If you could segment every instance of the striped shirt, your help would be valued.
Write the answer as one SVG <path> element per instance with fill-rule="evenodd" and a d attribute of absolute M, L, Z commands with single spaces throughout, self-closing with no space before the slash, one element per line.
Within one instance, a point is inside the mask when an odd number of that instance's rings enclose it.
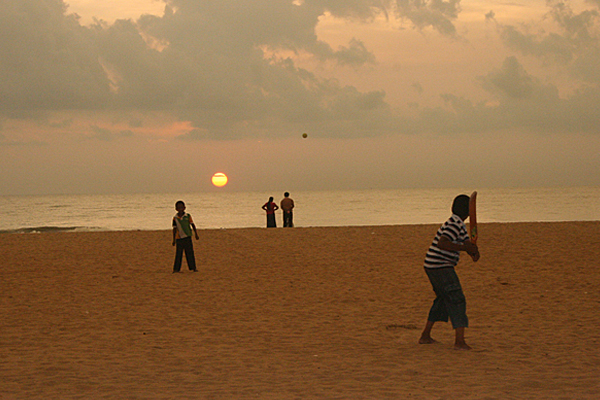
<path fill-rule="evenodd" d="M 463 220 L 454 213 L 439 229 L 432 243 L 427 252 L 424 264 L 425 268 L 439 268 L 454 267 L 458 264 L 459 258 L 459 252 L 453 251 L 446 251 L 439 248 L 438 245 L 441 236 L 446 236 L 452 243 L 463 243 L 469 238 L 466 226 Z"/>

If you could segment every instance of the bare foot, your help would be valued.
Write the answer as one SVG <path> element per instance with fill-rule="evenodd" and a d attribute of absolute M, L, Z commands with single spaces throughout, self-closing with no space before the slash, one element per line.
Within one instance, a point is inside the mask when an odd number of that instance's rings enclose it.
<path fill-rule="evenodd" d="M 430 337 L 421 337 L 419 340 L 419 344 L 431 344 L 438 343 L 437 341 Z"/>
<path fill-rule="evenodd" d="M 465 343 L 457 343 L 454 345 L 454 349 L 457 350 L 471 350 L 472 348 L 468 345 Z"/>

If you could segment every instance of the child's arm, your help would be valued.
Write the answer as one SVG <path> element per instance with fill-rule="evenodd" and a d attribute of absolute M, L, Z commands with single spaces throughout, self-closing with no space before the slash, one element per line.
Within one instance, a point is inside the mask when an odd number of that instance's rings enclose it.
<path fill-rule="evenodd" d="M 175 227 L 173 228 L 173 232 L 172 245 L 175 246 L 176 244 L 176 238 L 177 228 Z"/>
<path fill-rule="evenodd" d="M 195 234 L 196 241 L 197 240 L 199 240 L 199 235 L 198 235 L 196 227 L 194 223 L 191 224 L 191 225 Z"/>
<path fill-rule="evenodd" d="M 467 252 L 475 262 L 480 258 L 479 250 L 476 244 L 474 244 L 468 240 L 462 243 L 455 243 L 451 241 L 448 237 L 442 235 L 438 243 L 438 248 L 442 249 L 442 250 L 458 252 L 463 251 Z"/>

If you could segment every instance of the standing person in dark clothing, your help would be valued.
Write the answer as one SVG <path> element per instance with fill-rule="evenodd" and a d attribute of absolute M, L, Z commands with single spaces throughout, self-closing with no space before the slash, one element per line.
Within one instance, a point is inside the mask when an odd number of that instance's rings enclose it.
<path fill-rule="evenodd" d="M 173 246 L 176 246 L 176 255 L 173 269 L 173 273 L 179 273 L 181 268 L 183 255 L 184 251 L 185 253 L 187 264 L 190 271 L 197 272 L 194 252 L 192 240 L 192 229 L 197 241 L 199 238 L 196 227 L 190 214 L 185 212 L 186 208 L 185 203 L 181 200 L 176 202 L 175 208 L 177 213 L 173 218 L 172 227 L 173 225 Z"/>
<path fill-rule="evenodd" d="M 279 209 L 279 207 L 273 202 L 274 198 L 270 197 L 267 203 L 265 203 L 262 207 L 262 209 L 266 211 L 267 221 L 267 228 L 276 227 L 275 211 Z"/>
<path fill-rule="evenodd" d="M 289 192 L 284 192 L 284 198 L 280 201 L 280 206 L 283 212 L 283 227 L 293 227 L 293 209 L 295 205 L 293 200 L 289 196 Z"/>

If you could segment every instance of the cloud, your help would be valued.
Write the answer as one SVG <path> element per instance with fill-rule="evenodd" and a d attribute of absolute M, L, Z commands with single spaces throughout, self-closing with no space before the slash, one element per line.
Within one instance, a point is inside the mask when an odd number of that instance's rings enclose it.
<path fill-rule="evenodd" d="M 415 27 L 419 29 L 424 29 L 430 27 L 437 31 L 443 35 L 452 37 L 456 35 L 456 27 L 452 21 L 457 19 L 460 9 L 460 0 L 450 0 L 446 1 L 440 0 L 396 0 L 397 14 L 402 18 L 410 20 Z"/>
<path fill-rule="evenodd" d="M 375 64 L 375 57 L 373 53 L 369 52 L 363 42 L 354 38 L 350 42 L 348 47 L 340 46 L 339 50 L 335 52 L 335 57 L 338 62 L 342 65 L 353 65 L 360 66 L 368 63 Z"/>
<path fill-rule="evenodd" d="M 387 7 L 388 9 L 393 2 L 389 0 L 304 0 L 303 5 L 318 10 L 320 14 L 326 11 L 332 14 L 333 16 L 343 18 L 353 18 L 363 20 L 369 20 L 375 17 L 380 13 L 382 13 L 387 16 Z"/>
<path fill-rule="evenodd" d="M 562 112 L 565 102 L 560 99 L 558 90 L 555 86 L 543 83 L 538 79 L 528 73 L 515 57 L 507 57 L 500 68 L 484 76 L 479 78 L 483 88 L 494 95 L 495 99 L 499 101 L 499 105 L 492 108 L 495 112 L 496 125 L 502 128 L 526 126 L 534 131 L 545 132 L 552 130 L 565 128 L 558 118 L 559 115 L 565 117 Z M 566 118 L 565 122 L 571 118 Z"/>
<path fill-rule="evenodd" d="M 289 129 L 302 129 L 296 124 L 314 120 L 326 125 L 338 125 L 344 114 L 328 107 L 339 106 L 344 100 L 355 101 L 347 94 L 353 90 L 332 83 L 296 66 L 291 58 L 268 58 L 263 49 L 272 49 L 276 52 L 306 52 L 322 62 L 329 60 L 356 67 L 375 62 L 375 57 L 360 40 L 353 38 L 347 46 L 340 46 L 337 51 L 318 39 L 315 32 L 319 17 L 328 9 L 338 15 L 355 15 L 367 17 L 366 8 L 354 7 L 333 2 L 305 2 L 300 6 L 289 3 L 265 0 L 216 3 L 203 3 L 175 0 L 168 2 L 173 11 L 162 17 L 144 17 L 139 24 L 147 34 L 169 44 L 160 56 L 168 76 L 185 77 L 183 82 L 170 82 L 180 96 L 170 102 L 181 117 L 189 120 L 210 137 L 242 137 L 252 132 L 267 136 L 270 128 L 279 126 L 282 133 Z M 113 61 L 113 64 L 132 63 L 128 57 L 121 62 Z M 176 72 L 170 70 L 184 67 Z"/>
<path fill-rule="evenodd" d="M 133 137 L 134 133 L 130 130 L 113 130 L 100 127 L 95 125 L 90 127 L 91 132 L 90 138 L 97 139 L 103 141 L 112 141 L 121 138 Z"/>
<path fill-rule="evenodd" d="M 554 85 L 546 83 L 528 73 L 515 56 L 505 58 L 502 66 L 477 79 L 481 85 L 491 96 L 491 101 L 473 102 L 466 98 L 452 94 L 441 95 L 446 107 L 423 107 L 414 121 L 413 133 L 468 134 L 484 135 L 496 132 L 522 130 L 537 134 L 566 133 L 583 133 L 598 134 L 597 110 L 600 105 L 600 94 L 596 88 L 588 87 L 577 91 L 567 98 L 560 97 L 558 88 Z"/>
<path fill-rule="evenodd" d="M 75 15 L 65 15 L 66 6 L 61 0 L 25 0 L 16 2 L 4 2 L 0 11 L 0 51 L 2 55 L 0 63 L 0 93 L 2 97 L 0 104 L 0 113 L 9 113 L 15 110 L 52 110 L 72 108 L 98 107 L 106 103 L 109 94 L 106 76 L 97 61 L 98 56 L 97 47 L 92 34 L 88 29 L 81 27 Z"/>
<path fill-rule="evenodd" d="M 388 16 L 388 9 L 408 20 L 418 29 L 432 28 L 445 35 L 454 35 L 455 29 L 451 22 L 460 13 L 459 1 L 367 0 L 310 0 L 291 2 L 264 0 L 205 2 L 186 0 L 166 0 L 165 14 L 161 16 L 144 15 L 138 21 L 118 20 L 111 24 L 99 20 L 89 26 L 81 26 L 77 15 L 68 13 L 67 4 L 60 0 L 25 0 L 6 3 L 0 13 L 0 72 L 3 78 L 0 82 L 0 114 L 13 118 L 15 114 L 69 110 L 123 110 L 168 111 L 182 120 L 191 121 L 195 129 L 205 132 L 201 136 L 230 138 L 251 135 L 273 135 L 272 129 L 279 126 L 279 131 L 301 129 L 310 121 L 322 131 L 352 133 L 347 127 L 361 117 L 386 131 L 393 130 L 393 123 L 380 123 L 382 115 L 391 116 L 383 90 L 362 92 L 334 80 L 320 77 L 296 65 L 291 57 L 271 58 L 264 50 L 270 49 L 279 54 L 309 54 L 317 60 L 355 68 L 377 63 L 375 55 L 360 38 L 355 38 L 335 49 L 317 37 L 316 30 L 320 18 L 328 13 L 333 16 L 368 22 L 381 15 Z M 358 126 L 357 135 L 366 132 Z"/>
<path fill-rule="evenodd" d="M 508 25 L 498 24 L 498 30 L 501 38 L 506 45 L 526 56 L 533 56 L 549 63 L 557 62 L 565 66 L 576 77 L 595 84 L 600 83 L 600 71 L 597 67 L 600 63 L 600 33 L 598 29 L 600 25 L 600 13 L 596 10 L 584 10 L 579 13 L 575 13 L 568 4 L 561 1 L 547 1 L 550 8 L 546 18 L 551 25 L 548 29 L 532 31 L 531 27 L 525 26 L 519 27 Z"/>
<path fill-rule="evenodd" d="M 513 26 L 503 26 L 500 30 L 501 37 L 508 46 L 520 52 L 525 55 L 532 55 L 538 57 L 547 57 L 551 56 L 563 62 L 568 62 L 573 58 L 574 47 L 572 41 L 565 37 L 554 33 L 548 35 L 544 37 L 538 37 L 540 35 L 524 32 Z"/>
<path fill-rule="evenodd" d="M 320 13 L 327 12 L 336 17 L 357 19 L 369 22 L 381 14 L 389 21 L 389 11 L 401 18 L 410 21 L 413 27 L 420 30 L 431 28 L 444 36 L 456 36 L 456 28 L 452 21 L 457 19 L 460 12 L 460 0 L 334 0 L 305 0 L 302 4 L 318 10 Z"/>
<path fill-rule="evenodd" d="M 596 5 L 596 7 L 600 8 L 600 0 L 586 0 L 586 2 L 592 4 Z"/>
<path fill-rule="evenodd" d="M 487 12 L 486 18 L 496 23 L 500 38 L 506 46 L 518 52 L 520 56 L 507 56 L 501 65 L 475 79 L 488 95 L 486 100 L 475 102 L 463 96 L 447 93 L 440 95 L 445 105 L 437 107 L 415 107 L 418 112 L 413 121 L 405 121 L 402 132 L 409 133 L 435 132 L 448 134 L 471 133 L 480 135 L 504 130 L 525 129 L 530 132 L 543 133 L 554 133 L 561 132 L 598 134 L 598 127 L 595 109 L 600 109 L 600 60 L 600 20 L 597 10 L 585 10 L 575 14 L 564 2 L 550 1 L 545 20 L 538 25 L 504 25 L 496 21 L 494 11 Z M 563 90 L 546 77 L 529 73 L 522 61 L 531 58 L 541 60 L 545 68 L 537 71 L 543 73 L 553 68 L 569 78 L 569 90 Z M 546 28 L 534 31 L 532 26 L 542 26 Z"/>
<path fill-rule="evenodd" d="M 418 94 L 422 94 L 424 91 L 424 90 L 420 82 L 413 82 L 411 85 L 411 86 Z"/>
<path fill-rule="evenodd" d="M 529 75 L 518 61 L 516 57 L 509 57 L 504 60 L 502 67 L 498 70 L 492 72 L 482 79 L 483 86 L 491 92 L 496 94 L 500 97 L 508 97 L 514 99 L 526 99 L 533 96 L 535 82 L 533 77 Z"/>
<path fill-rule="evenodd" d="M 206 130 L 197 129 L 193 129 L 183 134 L 177 136 L 177 140 L 188 141 L 194 141 L 206 139 L 210 139 L 212 138 L 208 135 Z"/>
<path fill-rule="evenodd" d="M 598 10 L 593 9 L 575 13 L 561 2 L 551 1 L 545 22 L 553 29 L 535 31 L 524 26 L 503 25 L 490 10 L 485 18 L 495 21 L 502 42 L 520 55 L 505 58 L 503 64 L 476 79 L 489 99 L 474 101 L 463 95 L 441 92 L 442 106 L 427 106 L 424 99 L 406 101 L 408 112 L 392 108 L 383 89 L 349 85 L 331 76 L 320 74 L 320 66 L 327 65 L 359 71 L 366 66 L 376 69 L 378 61 L 374 52 L 358 34 L 335 49 L 316 35 L 320 19 L 327 16 L 369 23 L 394 14 L 418 30 L 432 29 L 441 36 L 457 37 L 455 22 L 461 13 L 460 0 L 312 0 L 296 1 L 248 0 L 212 2 L 189 0 L 167 0 L 163 16 L 145 15 L 138 20 L 118 20 L 111 24 L 100 21 L 83 27 L 62 0 L 25 0 L 6 3 L 0 14 L 0 111 L 7 119 L 32 117 L 49 120 L 45 112 L 79 110 L 106 115 L 113 113 L 168 114 L 189 125 L 187 130 L 179 130 L 180 139 L 190 141 L 252 137 L 282 137 L 309 130 L 312 137 L 329 136 L 345 137 L 428 132 L 484 132 L 520 124 L 536 130 L 559 127 L 591 130 L 590 110 L 599 105 L 600 50 Z M 519 57 L 534 57 L 566 69 L 571 76 L 586 83 L 571 90 L 569 97 L 560 96 L 560 87 L 527 70 Z M 88 123 L 89 136 L 109 141 L 131 134 L 127 127 L 104 131 L 106 125 Z M 67 115 L 50 127 L 67 129 L 79 126 Z M 312 69 L 299 66 L 298 58 L 309 57 L 318 65 Z M 420 81 L 406 86 L 419 96 L 425 94 Z M 132 117 L 134 131 L 144 125 L 141 119 Z"/>

